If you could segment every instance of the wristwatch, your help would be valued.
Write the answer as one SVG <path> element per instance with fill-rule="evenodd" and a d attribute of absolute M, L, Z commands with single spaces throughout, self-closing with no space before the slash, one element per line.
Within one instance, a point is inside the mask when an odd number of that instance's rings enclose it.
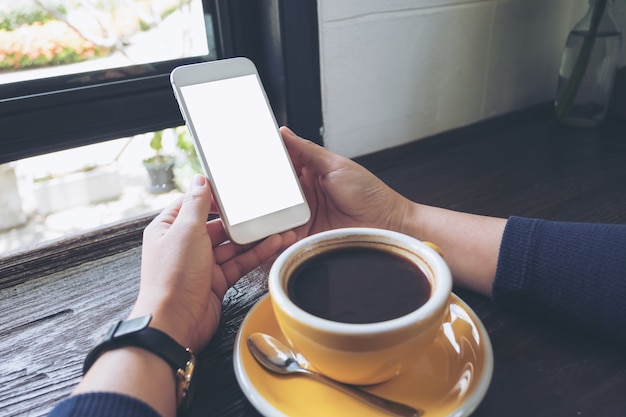
<path fill-rule="evenodd" d="M 104 336 L 100 343 L 90 351 L 85 360 L 83 367 L 83 375 L 87 372 L 100 355 L 107 351 L 118 348 L 131 346 L 145 349 L 157 355 L 166 361 L 173 369 L 178 382 L 177 389 L 177 406 L 179 410 L 187 409 L 191 400 L 193 375 L 196 361 L 193 352 L 188 348 L 183 347 L 167 334 L 155 328 L 149 326 L 152 316 L 148 315 L 142 317 L 121 321 L 112 326 Z"/>

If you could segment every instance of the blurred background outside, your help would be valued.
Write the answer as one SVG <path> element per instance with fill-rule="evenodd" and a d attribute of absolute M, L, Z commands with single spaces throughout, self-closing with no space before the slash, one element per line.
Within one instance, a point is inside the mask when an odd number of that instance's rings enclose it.
<path fill-rule="evenodd" d="M 185 126 L 20 160 L 0 165 L 0 256 L 43 242 L 101 226 L 162 208 L 184 191 L 193 173 L 201 171 Z M 111 68 L 118 68 L 191 56 L 207 55 L 209 42 L 206 27 L 200 0 L 0 0 L 0 88 L 5 84 Z"/>

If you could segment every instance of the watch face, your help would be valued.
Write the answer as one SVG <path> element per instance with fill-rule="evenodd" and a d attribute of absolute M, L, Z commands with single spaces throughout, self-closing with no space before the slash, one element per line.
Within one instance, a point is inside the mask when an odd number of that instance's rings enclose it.
<path fill-rule="evenodd" d="M 115 338 L 122 337 L 126 335 L 138 332 L 148 327 L 148 326 L 151 321 L 152 316 L 150 315 L 140 317 L 124 321 L 120 321 L 115 328 L 115 329 L 111 337 Z"/>
<path fill-rule="evenodd" d="M 83 365 L 83 375 L 87 372 L 102 353 L 118 346 L 118 339 L 138 332 L 148 327 L 148 326 L 153 316 L 149 315 L 128 320 L 118 322 L 109 328 L 98 345 L 93 348 L 88 354 Z"/>

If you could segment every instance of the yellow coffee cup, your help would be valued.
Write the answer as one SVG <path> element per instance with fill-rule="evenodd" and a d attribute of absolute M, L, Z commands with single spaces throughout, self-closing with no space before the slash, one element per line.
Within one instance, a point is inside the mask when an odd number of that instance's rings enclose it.
<path fill-rule="evenodd" d="M 273 310 L 282 332 L 295 350 L 305 357 L 316 370 L 336 380 L 350 384 L 365 385 L 379 383 L 390 379 L 407 369 L 434 340 L 443 322 L 451 294 L 452 280 L 448 265 L 431 245 L 400 233 L 374 228 L 342 228 L 311 235 L 288 248 L 276 259 L 270 271 L 268 283 Z"/>

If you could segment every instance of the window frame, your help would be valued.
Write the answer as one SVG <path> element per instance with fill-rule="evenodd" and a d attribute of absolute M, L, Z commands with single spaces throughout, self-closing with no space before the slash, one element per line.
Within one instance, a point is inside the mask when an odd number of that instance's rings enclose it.
<path fill-rule="evenodd" d="M 203 0 L 204 9 L 211 13 L 215 43 L 215 55 L 162 62 L 16 83 L 4 87 L 15 97 L 0 99 L 0 124 L 3 132 L 0 136 L 0 164 L 23 158 L 180 125 L 184 123 L 169 82 L 169 74 L 174 67 L 184 64 L 237 56 L 247 56 L 256 63 L 279 124 L 288 124 L 302 135 L 321 144 L 321 102 L 317 29 L 317 1 L 262 0 L 252 3 L 246 0 Z"/>

